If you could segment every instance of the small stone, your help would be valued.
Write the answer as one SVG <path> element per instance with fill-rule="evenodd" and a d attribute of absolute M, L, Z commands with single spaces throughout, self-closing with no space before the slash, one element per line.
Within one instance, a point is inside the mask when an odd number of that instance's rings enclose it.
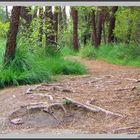
<path fill-rule="evenodd" d="M 22 119 L 23 118 L 17 118 L 12 120 L 11 119 L 11 123 L 16 124 L 14 125 L 23 124 L 24 123 Z"/>
<path fill-rule="evenodd" d="M 15 94 L 14 96 L 13 94 L 13 98 L 16 98 Z"/>
<path fill-rule="evenodd" d="M 44 108 L 43 111 L 48 113 L 49 111 L 49 109 L 48 108 Z"/>

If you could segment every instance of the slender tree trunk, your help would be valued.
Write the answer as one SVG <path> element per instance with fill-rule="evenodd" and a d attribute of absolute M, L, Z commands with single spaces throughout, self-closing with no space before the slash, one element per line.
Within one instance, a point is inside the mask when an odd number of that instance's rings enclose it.
<path fill-rule="evenodd" d="M 46 34 L 45 32 L 46 38 L 46 46 L 50 44 L 54 44 L 52 43 L 55 42 L 54 30 L 53 23 L 53 19 L 52 6 L 46 6 L 45 9 L 45 25 L 47 26 L 46 29 Z"/>
<path fill-rule="evenodd" d="M 44 12 L 43 7 L 40 7 L 39 10 L 39 17 L 40 21 L 39 34 L 39 42 L 41 43 L 40 46 L 42 46 L 42 42 L 43 32 L 43 26 Z"/>
<path fill-rule="evenodd" d="M 9 64 L 10 60 L 14 59 L 16 50 L 16 39 L 18 31 L 19 24 L 20 14 L 21 7 L 19 6 L 13 6 L 12 12 L 11 14 L 10 29 L 8 33 L 8 36 L 7 41 L 5 54 L 4 58 L 4 62 L 5 66 L 7 64 Z"/>
<path fill-rule="evenodd" d="M 74 50 L 78 51 L 79 50 L 78 39 L 78 11 L 73 7 L 72 6 L 71 11 L 73 22 L 73 46 Z"/>
<path fill-rule="evenodd" d="M 32 16 L 30 12 L 31 12 L 31 7 L 27 7 L 23 6 L 21 7 L 20 16 L 25 19 L 26 23 L 27 24 L 25 24 L 28 29 L 30 25 L 32 20 Z"/>
<path fill-rule="evenodd" d="M 63 23 L 63 26 L 66 26 L 67 24 L 67 17 L 65 5 L 62 10 Z"/>
<path fill-rule="evenodd" d="M 101 43 L 102 31 L 103 15 L 102 10 L 98 13 L 98 17 L 97 30 L 96 32 L 97 36 L 97 47 L 99 47 Z"/>
<path fill-rule="evenodd" d="M 131 40 L 132 28 L 132 21 L 131 19 L 128 23 L 128 28 L 127 35 L 127 39 L 125 43 L 128 44 L 129 44 Z"/>
<path fill-rule="evenodd" d="M 59 7 L 55 6 L 54 13 L 54 26 L 55 38 L 55 42 L 57 42 L 58 34 L 58 23 L 59 11 Z"/>
<path fill-rule="evenodd" d="M 63 20 L 62 9 L 60 5 L 59 8 L 59 13 L 58 11 L 59 17 L 58 15 L 59 19 L 59 31 L 61 32 L 62 31 L 64 26 L 63 22 L 64 18 Z"/>
<path fill-rule="evenodd" d="M 103 22 L 103 36 L 104 42 L 106 45 L 106 37 L 105 26 L 105 22 Z"/>
<path fill-rule="evenodd" d="M 32 18 L 37 18 L 37 16 L 38 6 L 35 6 L 34 12 L 33 13 Z"/>
<path fill-rule="evenodd" d="M 109 27 L 108 36 L 108 43 L 114 42 L 114 36 L 113 31 L 115 27 L 115 22 L 116 18 L 115 17 L 115 13 L 117 12 L 118 8 L 118 6 L 113 6 L 112 9 L 112 13 L 110 19 Z"/>
<path fill-rule="evenodd" d="M 92 40 L 93 44 L 95 47 L 95 48 L 99 47 L 97 45 L 97 39 L 96 26 L 95 13 L 94 9 L 92 12 Z"/>
<path fill-rule="evenodd" d="M 4 7 L 6 8 L 6 13 L 7 21 L 10 21 L 8 10 L 8 6 Z"/>

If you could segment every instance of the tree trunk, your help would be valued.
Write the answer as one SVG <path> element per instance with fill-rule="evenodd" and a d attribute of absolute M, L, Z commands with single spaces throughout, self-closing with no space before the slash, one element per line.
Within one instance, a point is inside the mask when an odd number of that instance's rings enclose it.
<path fill-rule="evenodd" d="M 40 46 L 42 46 L 42 42 L 43 32 L 43 26 L 44 12 L 43 7 L 40 7 L 39 10 L 39 17 L 40 21 L 39 34 L 39 42 L 41 43 Z"/>
<path fill-rule="evenodd" d="M 62 31 L 64 26 L 63 22 L 64 18 L 63 20 L 62 9 L 60 5 L 59 10 L 59 17 L 58 15 L 59 19 L 59 31 L 61 32 Z"/>
<path fill-rule="evenodd" d="M 33 13 L 32 18 L 37 18 L 37 16 L 38 6 L 35 6 L 34 12 Z"/>
<path fill-rule="evenodd" d="M 63 23 L 63 26 L 66 26 L 67 24 L 67 17 L 65 5 L 62 10 Z"/>
<path fill-rule="evenodd" d="M 78 11 L 73 7 L 72 6 L 71 11 L 73 22 L 73 46 L 74 50 L 78 51 L 79 50 L 78 39 Z"/>
<path fill-rule="evenodd" d="M 103 15 L 102 10 L 98 13 L 97 17 L 98 16 L 97 30 L 96 32 L 97 36 L 97 47 L 99 47 L 101 43 L 102 31 Z"/>
<path fill-rule="evenodd" d="M 8 6 L 4 7 L 6 8 L 6 13 L 7 21 L 10 21 L 8 10 Z"/>
<path fill-rule="evenodd" d="M 95 48 L 99 47 L 97 45 L 97 39 L 96 26 L 95 13 L 94 9 L 92 12 L 92 41 Z"/>
<path fill-rule="evenodd" d="M 109 27 L 108 36 L 108 43 L 114 42 L 114 36 L 113 31 L 115 27 L 115 22 L 116 18 L 115 17 L 115 13 L 117 12 L 118 8 L 118 6 L 113 6 L 112 9 L 112 13 L 110 19 Z"/>
<path fill-rule="evenodd" d="M 9 64 L 10 60 L 13 60 L 15 56 L 16 48 L 16 38 L 18 31 L 19 24 L 20 14 L 21 7 L 19 6 L 13 6 L 13 8 L 11 14 L 10 29 L 8 33 L 8 35 L 5 54 L 4 61 L 5 66 L 7 64 Z"/>
<path fill-rule="evenodd" d="M 32 20 L 32 15 L 30 14 L 31 10 L 31 7 L 28 7 L 22 6 L 20 12 L 20 16 L 25 19 L 26 23 L 26 24 L 27 29 L 30 25 Z"/>
<path fill-rule="evenodd" d="M 59 13 L 58 15 L 59 11 L 59 7 L 55 6 L 54 13 L 54 26 L 55 38 L 55 42 L 57 42 L 58 34 L 58 19 Z"/>
<path fill-rule="evenodd" d="M 54 44 L 52 43 L 55 42 L 54 30 L 53 23 L 53 19 L 52 6 L 46 6 L 45 9 L 45 25 L 47 26 L 46 29 L 45 36 L 46 34 L 46 46 L 50 44 Z"/>

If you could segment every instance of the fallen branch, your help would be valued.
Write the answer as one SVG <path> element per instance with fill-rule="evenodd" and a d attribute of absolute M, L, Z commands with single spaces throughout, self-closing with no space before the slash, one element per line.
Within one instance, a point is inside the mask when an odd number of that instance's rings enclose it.
<path fill-rule="evenodd" d="M 71 103 L 78 106 L 79 107 L 83 108 L 94 113 L 99 112 L 99 110 L 95 108 L 93 108 L 78 102 L 66 97 L 64 98 L 62 99 L 64 99 L 70 103 Z"/>
<path fill-rule="evenodd" d="M 108 114 L 111 115 L 122 117 L 123 117 L 123 116 L 117 113 L 113 113 L 113 112 L 107 110 L 97 106 L 90 104 L 88 100 L 87 104 L 90 106 L 94 107 L 94 108 L 99 110 L 99 111 L 103 112 L 108 115 Z"/>

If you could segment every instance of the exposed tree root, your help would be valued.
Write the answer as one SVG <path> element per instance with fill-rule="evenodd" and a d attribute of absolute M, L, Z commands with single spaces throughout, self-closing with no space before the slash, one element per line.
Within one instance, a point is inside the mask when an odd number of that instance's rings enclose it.
<path fill-rule="evenodd" d="M 72 99 L 65 97 L 66 98 L 62 98 L 64 99 L 70 103 L 71 103 L 78 106 L 79 107 L 83 108 L 94 113 L 99 112 L 99 110 L 95 108 L 90 107 L 90 106 L 83 104 L 73 100 L 74 99 Z"/>
<path fill-rule="evenodd" d="M 93 107 L 94 108 L 99 110 L 100 113 L 100 111 L 106 113 L 104 114 L 111 115 L 121 117 L 123 117 L 123 115 L 116 113 L 112 112 L 102 108 L 95 105 L 90 104 L 89 101 L 87 103 L 88 105 Z"/>
<path fill-rule="evenodd" d="M 114 89 L 114 91 L 122 91 L 127 90 L 132 91 L 136 89 L 136 87 L 134 85 L 133 87 L 129 87 L 123 88 Z"/>
<path fill-rule="evenodd" d="M 125 127 L 113 130 L 111 131 L 114 133 L 120 133 L 122 131 L 126 131 L 127 132 L 131 129 L 139 129 L 140 127 L 140 126 L 131 126 L 129 127 Z"/>
<path fill-rule="evenodd" d="M 49 110 L 53 107 L 59 107 L 64 111 L 65 115 L 67 112 L 64 106 L 62 105 L 64 104 L 58 103 L 52 103 L 54 104 L 50 104 L 46 109 L 45 107 L 44 111 L 48 111 Z"/>
<path fill-rule="evenodd" d="M 45 97 L 49 98 L 50 101 L 53 101 L 53 97 L 51 95 L 38 93 L 32 93 L 32 96 L 36 96 Z"/>
<path fill-rule="evenodd" d="M 125 80 L 134 81 L 136 83 L 140 82 L 140 79 L 137 79 L 125 78 Z"/>

